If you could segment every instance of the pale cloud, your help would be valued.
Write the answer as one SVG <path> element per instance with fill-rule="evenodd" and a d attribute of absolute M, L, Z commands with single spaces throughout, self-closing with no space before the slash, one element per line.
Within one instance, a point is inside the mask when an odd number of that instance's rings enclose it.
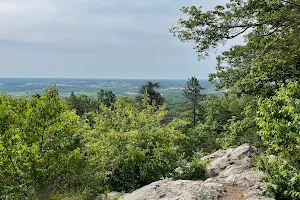
<path fill-rule="evenodd" d="M 96 42 L 102 39 L 107 39 L 106 42 L 117 40 L 116 35 L 122 36 L 122 31 L 137 31 L 155 34 L 156 33 L 167 33 L 167 28 L 160 17 L 166 18 L 163 20 L 170 20 L 171 16 L 162 16 L 150 10 L 149 7 L 156 4 L 148 0 L 140 1 L 135 1 L 125 0 L 121 1 L 105 0 L 98 1 L 94 0 L 21 0 L 17 1 L 11 0 L 6 1 L 0 1 L 0 23 L 2 26 L 0 29 L 0 37 L 3 39 L 18 40 L 22 40 L 30 42 L 54 42 L 61 43 L 88 42 Z M 165 26 L 165 30 L 159 29 L 153 29 L 154 22 L 158 28 Z M 145 9 L 144 14 L 138 10 Z M 151 17 L 144 15 L 150 12 Z M 170 1 L 162 1 L 166 3 Z M 134 14 L 139 12 L 141 14 Z"/>
<path fill-rule="evenodd" d="M 114 77 L 121 77 L 125 74 L 132 74 L 132 77 L 141 77 L 154 76 L 150 66 L 156 67 L 164 73 L 157 76 L 173 78 L 184 77 L 198 74 L 202 77 L 207 77 L 208 73 L 214 71 L 214 61 L 204 61 L 205 67 L 201 69 L 191 45 L 183 44 L 169 34 L 168 29 L 176 23 L 181 14 L 179 10 L 181 6 L 197 4 L 198 0 L 175 1 L 171 0 L 0 0 L 0 65 L 2 76 L 31 76 L 56 76 L 48 71 L 50 67 L 57 70 L 57 76 L 68 76 L 72 77 L 87 76 L 100 76 L 93 72 L 83 75 L 81 69 L 89 66 L 96 71 L 101 71 L 103 77 L 111 76 L 116 73 Z M 213 1 L 201 1 L 207 9 L 226 0 L 215 0 Z M 22 71 L 21 75 L 17 69 L 24 67 L 31 70 Z M 120 65 L 127 67 L 126 73 L 120 70 Z M 37 73 L 35 69 L 40 69 Z"/>

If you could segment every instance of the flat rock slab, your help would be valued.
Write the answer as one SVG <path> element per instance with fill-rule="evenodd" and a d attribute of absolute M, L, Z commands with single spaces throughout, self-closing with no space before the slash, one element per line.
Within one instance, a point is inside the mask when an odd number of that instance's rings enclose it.
<path fill-rule="evenodd" d="M 168 179 L 155 182 L 141 188 L 129 194 L 124 195 L 118 200 L 272 200 L 263 189 L 260 182 L 260 178 L 264 175 L 260 172 L 252 171 L 253 163 L 252 155 L 257 153 L 256 149 L 248 144 L 246 144 L 239 147 L 225 150 L 221 150 L 203 158 L 205 160 L 209 159 L 211 161 L 207 168 L 206 176 L 209 177 L 204 181 L 199 181 L 179 180 L 175 181 Z"/>

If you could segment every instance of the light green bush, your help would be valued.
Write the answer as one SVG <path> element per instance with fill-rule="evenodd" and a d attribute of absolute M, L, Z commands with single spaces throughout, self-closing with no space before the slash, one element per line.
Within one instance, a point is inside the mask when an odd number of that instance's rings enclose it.
<path fill-rule="evenodd" d="M 144 105 L 145 109 L 140 111 L 121 99 L 115 104 L 114 110 L 103 106 L 95 125 L 95 129 L 91 133 L 87 135 L 87 144 L 86 148 L 88 156 L 88 160 L 91 171 L 91 178 L 96 185 L 109 186 L 108 189 L 120 191 L 129 191 L 137 188 L 170 175 L 176 167 L 177 160 L 180 156 L 179 151 L 179 142 L 185 138 L 178 129 L 186 124 L 181 120 L 171 122 L 167 125 L 163 125 L 161 121 L 164 117 L 166 113 L 164 105 L 158 109 L 154 106 Z"/>
<path fill-rule="evenodd" d="M 83 155 L 81 152 L 81 141 L 83 133 L 87 130 L 87 127 L 74 112 L 67 111 L 66 106 L 60 101 L 56 88 L 50 88 L 44 96 L 36 95 L 29 99 L 21 98 L 17 100 L 5 95 L 0 96 L 0 199 L 18 199 L 33 198 L 36 194 L 41 193 L 47 194 L 58 190 L 62 190 L 80 187 L 82 170 L 84 165 Z"/>
<path fill-rule="evenodd" d="M 268 154 L 274 154 L 279 157 L 279 161 L 269 163 L 264 159 L 260 159 L 259 168 L 268 173 L 267 181 L 270 182 L 273 191 L 276 195 L 276 199 L 300 199 L 300 152 L 300 86 L 297 82 L 286 84 L 288 85 L 283 85 L 276 95 L 271 98 L 259 101 L 259 109 L 256 120 L 260 128 L 261 128 L 260 133 L 263 143 L 266 145 Z"/>

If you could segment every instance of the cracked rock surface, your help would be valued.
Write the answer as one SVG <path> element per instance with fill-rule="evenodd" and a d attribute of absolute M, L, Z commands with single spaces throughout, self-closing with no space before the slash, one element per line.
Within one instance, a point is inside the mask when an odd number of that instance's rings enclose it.
<path fill-rule="evenodd" d="M 132 193 L 123 195 L 119 200 L 272 200 L 263 189 L 260 180 L 262 173 L 251 170 L 253 163 L 252 155 L 257 153 L 255 148 L 248 144 L 241 145 L 242 146 L 225 150 L 220 150 L 208 156 L 201 158 L 205 160 L 208 159 L 211 161 L 207 168 L 206 176 L 209 177 L 204 181 L 200 181 L 178 180 L 174 181 L 169 179 L 157 181 L 134 191 Z"/>

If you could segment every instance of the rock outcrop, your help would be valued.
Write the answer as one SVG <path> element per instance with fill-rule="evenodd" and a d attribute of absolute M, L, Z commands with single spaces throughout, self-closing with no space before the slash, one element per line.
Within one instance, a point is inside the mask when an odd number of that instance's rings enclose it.
<path fill-rule="evenodd" d="M 211 160 L 206 172 L 207 179 L 204 181 L 197 181 L 179 180 L 175 181 L 167 179 L 155 182 L 141 188 L 129 194 L 124 195 L 118 200 L 271 200 L 263 189 L 260 180 L 262 173 L 251 170 L 253 163 L 252 155 L 257 153 L 256 149 L 247 144 L 246 144 L 239 147 L 225 150 L 220 150 L 201 159 L 207 160 L 207 159 Z"/>

